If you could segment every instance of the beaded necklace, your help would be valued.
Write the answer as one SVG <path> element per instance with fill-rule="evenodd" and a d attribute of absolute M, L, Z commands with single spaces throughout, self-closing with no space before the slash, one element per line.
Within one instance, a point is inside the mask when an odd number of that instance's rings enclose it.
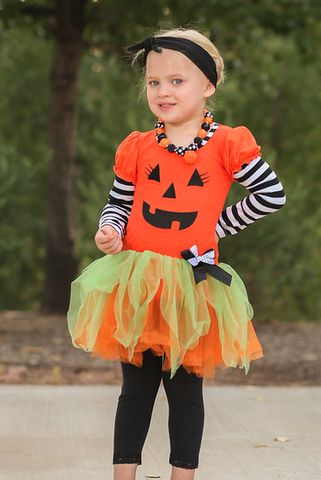
<path fill-rule="evenodd" d="M 189 164 L 195 164 L 197 156 L 196 151 L 201 147 L 206 136 L 211 127 L 211 125 L 213 122 L 213 116 L 211 112 L 207 110 L 203 110 L 204 121 L 201 126 L 201 130 L 198 130 L 197 135 L 192 143 L 186 147 L 179 146 L 178 147 L 170 142 L 166 135 L 165 130 L 165 126 L 164 122 L 159 118 L 155 125 L 156 133 L 156 138 L 160 146 L 164 148 L 171 153 L 175 153 L 180 156 L 183 156 L 185 161 Z"/>

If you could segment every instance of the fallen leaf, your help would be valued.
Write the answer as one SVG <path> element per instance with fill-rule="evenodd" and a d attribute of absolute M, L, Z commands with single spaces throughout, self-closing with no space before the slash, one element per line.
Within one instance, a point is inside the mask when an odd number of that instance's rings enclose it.
<path fill-rule="evenodd" d="M 53 367 L 53 372 L 54 380 L 55 384 L 57 384 L 61 383 L 62 377 L 61 371 L 61 367 L 57 365 Z"/>
<path fill-rule="evenodd" d="M 286 442 L 290 441 L 290 438 L 288 437 L 276 437 L 275 440 L 279 442 Z"/>
<path fill-rule="evenodd" d="M 314 362 L 312 361 L 317 361 L 319 357 L 318 356 L 318 355 L 311 353 L 312 354 L 308 354 L 303 357 L 304 360 Z"/>
<path fill-rule="evenodd" d="M 43 347 L 31 346 L 20 347 L 20 353 L 31 353 L 41 354 L 44 350 L 44 348 Z"/>
<path fill-rule="evenodd" d="M 60 363 L 62 359 L 63 358 L 59 355 L 51 355 L 51 360 L 54 362 Z"/>

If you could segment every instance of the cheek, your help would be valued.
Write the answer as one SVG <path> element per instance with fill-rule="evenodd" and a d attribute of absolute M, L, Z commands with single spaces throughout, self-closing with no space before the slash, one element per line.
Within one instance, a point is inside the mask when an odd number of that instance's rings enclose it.
<path fill-rule="evenodd" d="M 150 110 L 154 113 L 155 113 L 154 110 L 156 94 L 154 89 L 153 89 L 148 86 L 147 85 L 146 97 L 147 95 L 147 100 Z"/>
<path fill-rule="evenodd" d="M 155 99 L 156 95 L 156 88 L 151 86 L 147 85 L 146 92 L 148 102 L 151 102 Z"/>

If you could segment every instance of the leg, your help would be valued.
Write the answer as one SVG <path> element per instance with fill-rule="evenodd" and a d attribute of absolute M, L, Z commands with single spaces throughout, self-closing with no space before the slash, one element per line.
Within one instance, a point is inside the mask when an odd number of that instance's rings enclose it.
<path fill-rule="evenodd" d="M 134 480 L 137 467 L 141 462 L 141 453 L 149 427 L 153 408 L 156 396 L 161 380 L 162 358 L 154 356 L 150 351 L 144 352 L 142 368 L 129 364 L 122 363 L 123 383 L 121 393 L 119 397 L 115 420 L 114 443 L 114 480 Z"/>
<path fill-rule="evenodd" d="M 172 469 L 171 480 L 194 480 L 195 473 L 195 469 L 188 469 L 180 468 L 173 466 Z"/>
<path fill-rule="evenodd" d="M 170 462 L 173 467 L 171 480 L 192 480 L 198 465 L 198 460 L 203 431 L 204 419 L 204 410 L 202 386 L 204 380 L 193 374 L 188 374 L 184 368 L 181 366 L 171 380 L 169 372 L 163 372 L 163 381 L 169 405 L 169 428 L 171 451 L 170 458 Z"/>
<path fill-rule="evenodd" d="M 118 465 L 114 465 L 114 480 L 135 480 L 136 476 L 136 472 L 138 464 L 116 464 Z"/>

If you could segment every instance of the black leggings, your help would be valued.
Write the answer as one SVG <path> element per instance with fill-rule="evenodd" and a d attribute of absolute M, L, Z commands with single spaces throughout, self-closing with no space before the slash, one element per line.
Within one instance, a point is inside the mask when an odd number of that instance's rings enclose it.
<path fill-rule="evenodd" d="M 202 389 L 203 379 L 198 377 L 194 374 L 188 374 L 183 367 L 179 368 L 171 380 L 170 373 L 162 371 L 162 357 L 155 356 L 149 351 L 145 351 L 142 367 L 137 367 L 131 364 L 122 363 L 123 385 L 119 398 L 115 421 L 114 444 L 114 451 L 113 464 L 141 464 L 141 454 L 150 424 L 155 399 L 162 379 L 167 397 L 169 408 L 170 464 L 177 467 L 189 469 L 197 468 L 203 430 L 204 416 L 203 394 Z"/>

